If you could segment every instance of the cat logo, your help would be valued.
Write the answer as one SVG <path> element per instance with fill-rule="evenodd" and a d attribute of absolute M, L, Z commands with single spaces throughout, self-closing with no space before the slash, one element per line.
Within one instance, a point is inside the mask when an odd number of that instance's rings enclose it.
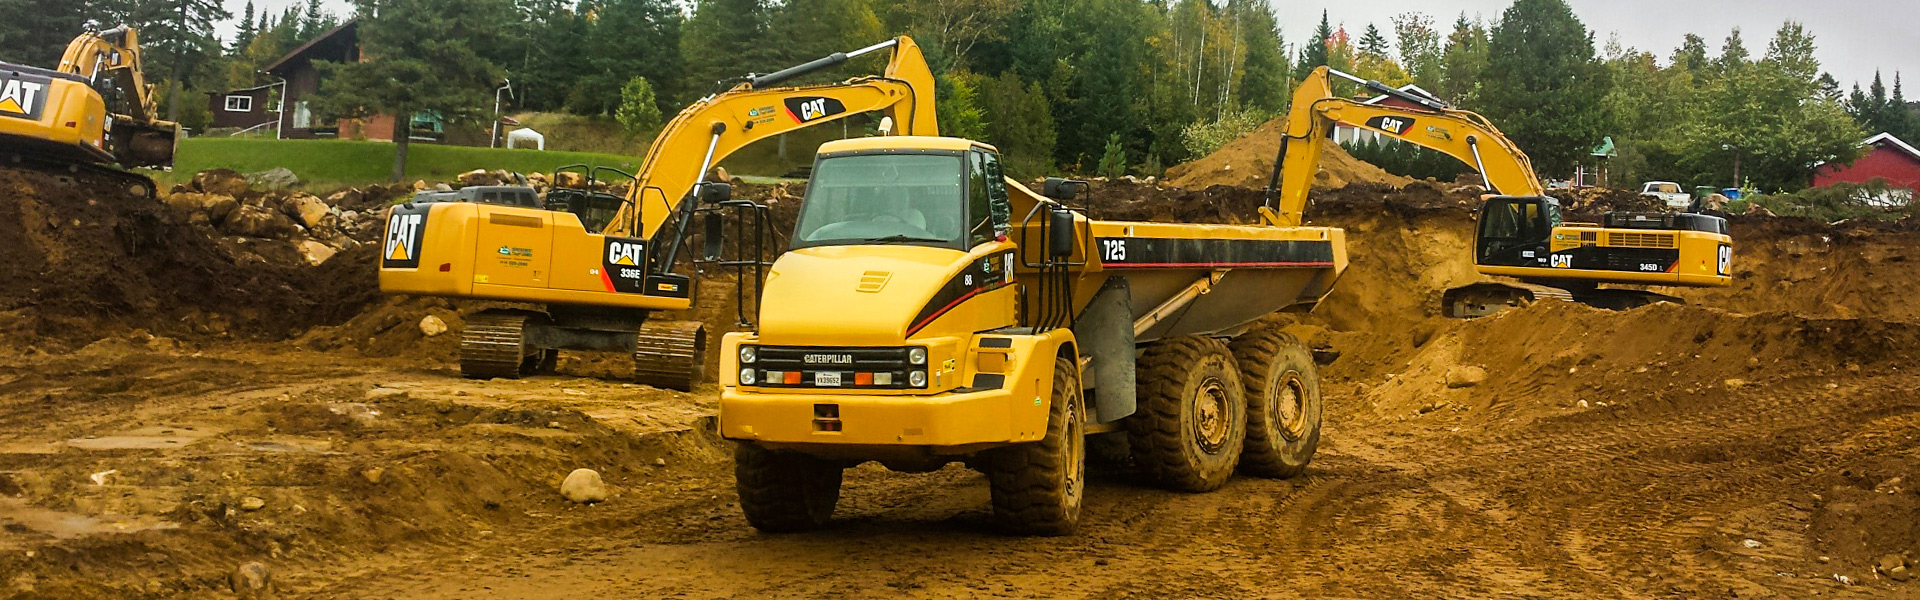
<path fill-rule="evenodd" d="M 1366 126 L 1388 132 L 1398 136 L 1403 136 L 1414 127 L 1414 120 L 1406 118 L 1382 115 L 1374 117 L 1365 122 Z"/>
<path fill-rule="evenodd" d="M 5 116 L 38 120 L 40 116 L 42 106 L 45 101 L 45 92 L 52 80 L 17 74 L 14 78 L 0 79 L 0 116 Z"/>
<path fill-rule="evenodd" d="M 838 99 L 826 97 L 798 97 L 785 99 L 783 102 L 790 116 L 797 123 L 806 123 L 828 117 L 845 113 L 847 109 L 843 103 Z"/>
<path fill-rule="evenodd" d="M 1572 268 L 1572 256 L 1565 254 L 1555 254 L 1550 256 L 1552 268 Z"/>
<path fill-rule="evenodd" d="M 607 258 L 607 263 L 611 265 L 632 266 L 639 266 L 644 256 L 644 248 L 643 244 L 621 242 L 609 240 L 607 244 L 608 251 Z"/>
<path fill-rule="evenodd" d="M 418 244 L 420 229 L 424 220 L 424 214 L 394 214 L 388 221 L 385 259 L 391 263 L 414 262 L 418 260 Z"/>

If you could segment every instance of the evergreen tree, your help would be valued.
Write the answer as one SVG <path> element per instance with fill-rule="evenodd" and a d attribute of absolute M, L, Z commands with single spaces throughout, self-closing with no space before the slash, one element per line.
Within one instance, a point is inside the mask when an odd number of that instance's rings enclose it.
<path fill-rule="evenodd" d="M 7 16 L 0 20 L 0 60 L 50 69 L 55 66 L 68 42 L 86 28 L 90 19 L 97 16 L 100 2 L 92 0 L 0 0 L 0 13 Z"/>
<path fill-rule="evenodd" d="M 963 71 L 943 73 L 938 76 L 939 85 L 948 89 L 939 105 L 936 116 L 941 135 L 970 139 L 983 139 L 987 137 L 988 120 L 978 93 L 979 85 L 979 76 Z"/>
<path fill-rule="evenodd" d="M 1267 2 L 1261 1 L 1243 2 L 1238 3 L 1242 21 L 1240 44 L 1244 52 L 1240 96 L 1245 106 L 1264 114 L 1277 114 L 1286 108 L 1290 96 L 1287 57 L 1275 15 Z"/>
<path fill-rule="evenodd" d="M 252 0 L 247 0 L 231 48 L 232 53 L 237 54 L 244 50 L 257 35 L 258 31 L 255 19 L 255 7 Z"/>
<path fill-rule="evenodd" d="M 647 79 L 643 77 L 634 77 L 622 88 L 619 106 L 614 113 L 615 119 L 630 133 L 640 133 L 658 128 L 662 123 L 662 112 L 659 108 L 655 93 Z"/>
<path fill-rule="evenodd" d="M 1298 77 L 1303 77 L 1314 68 L 1329 65 L 1329 49 L 1334 33 L 1329 20 L 1328 12 L 1323 10 L 1322 19 L 1303 51 L 1299 66 L 1300 70 Z"/>
<path fill-rule="evenodd" d="M 789 65 L 778 64 L 781 54 L 778 49 L 762 42 L 766 39 L 774 11 L 768 0 L 695 0 L 692 13 L 681 39 L 681 53 L 685 65 L 684 88 L 686 96 L 695 97 L 719 91 L 733 82 L 751 72 L 767 73 Z"/>
<path fill-rule="evenodd" d="M 1001 151 L 1008 175 L 1022 179 L 1046 175 L 1052 168 L 1052 158 L 1057 135 L 1045 92 L 1037 83 L 1025 82 L 1014 71 L 1008 71 L 995 78 L 982 80 L 987 141 Z"/>
<path fill-rule="evenodd" d="M 1433 91 L 1456 105 L 1469 108 L 1477 108 L 1482 85 L 1481 76 L 1488 67 L 1488 33 L 1483 25 L 1475 21 L 1471 21 L 1463 14 L 1458 17 L 1441 58 L 1441 68 L 1440 87 Z"/>
<path fill-rule="evenodd" d="M 404 179 L 412 116 L 430 111 L 453 123 L 486 123 L 494 89 L 505 72 L 475 51 L 497 42 L 498 16 L 511 13 L 505 0 L 355 0 L 361 20 L 358 30 L 364 60 L 350 63 L 316 62 L 322 71 L 322 88 L 312 102 L 317 113 L 335 117 L 366 117 L 381 113 L 394 118 L 395 161 L 391 180 Z"/>
<path fill-rule="evenodd" d="M 144 63 L 149 81 L 160 81 L 166 119 L 179 120 L 180 98 L 188 96 L 205 69 L 210 69 L 223 52 L 222 43 L 215 36 L 215 24 L 231 17 L 217 0 L 128 0 L 124 6 L 124 14 L 116 16 L 139 31 Z M 218 80 L 220 72 L 213 69 L 205 79 Z M 79 32 L 66 33 L 69 38 Z"/>
<path fill-rule="evenodd" d="M 1369 23 L 1360 41 L 1360 53 L 1383 59 L 1390 57 L 1391 48 L 1388 41 L 1375 25 Z"/>
<path fill-rule="evenodd" d="M 310 40 L 331 28 L 330 19 L 320 5 L 320 0 L 307 0 L 304 12 L 300 21 L 300 38 L 304 40 Z"/>
<path fill-rule="evenodd" d="M 588 27 L 580 57 L 575 61 L 581 70 L 577 79 L 568 85 L 567 108 L 575 113 L 601 115 L 612 114 L 622 99 L 621 89 L 634 77 L 644 77 L 649 82 L 677 82 L 684 78 L 682 55 L 682 29 L 685 24 L 677 7 L 666 0 L 600 0 L 587 6 L 597 18 Z M 657 106 L 666 114 L 671 114 L 684 104 L 680 86 L 663 84 L 654 88 Z"/>
<path fill-rule="evenodd" d="M 1608 93 L 1607 72 L 1596 59 L 1592 36 L 1564 0 L 1517 0 L 1503 15 L 1501 22 L 1493 29 L 1488 52 L 1488 68 L 1481 77 L 1485 90 L 1478 99 L 1483 112 L 1534 159 L 1534 164 L 1546 174 L 1570 173 L 1575 162 L 1601 141 L 1607 126 L 1600 104 Z"/>

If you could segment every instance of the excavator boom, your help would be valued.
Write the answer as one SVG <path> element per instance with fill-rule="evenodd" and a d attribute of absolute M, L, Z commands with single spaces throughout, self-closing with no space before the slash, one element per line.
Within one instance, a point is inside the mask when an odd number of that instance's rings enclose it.
<path fill-rule="evenodd" d="M 169 167 L 173 163 L 178 124 L 160 120 L 150 86 L 145 81 L 137 31 L 124 26 L 105 31 L 80 34 L 69 44 L 57 68 L 51 70 L 0 63 L 0 138 L 4 138 L 15 159 L 54 166 L 90 167 L 99 172 L 112 174 L 101 166 L 116 163 L 124 167 Z M 120 173 L 121 179 L 145 179 L 134 175 Z"/>
<path fill-rule="evenodd" d="M 641 212 L 632 232 L 622 230 L 631 220 L 624 214 L 616 216 L 614 233 L 649 238 L 676 213 L 679 206 L 712 165 L 754 141 L 872 111 L 884 111 L 901 135 L 937 135 L 933 76 L 917 44 L 904 36 L 848 53 L 839 53 L 771 74 L 754 76 L 724 93 L 702 99 L 679 113 L 661 132 L 650 147 L 629 198 L 632 207 Z M 893 56 L 882 75 L 857 78 L 838 83 L 795 87 L 772 87 L 779 83 L 868 53 L 891 47 Z"/>

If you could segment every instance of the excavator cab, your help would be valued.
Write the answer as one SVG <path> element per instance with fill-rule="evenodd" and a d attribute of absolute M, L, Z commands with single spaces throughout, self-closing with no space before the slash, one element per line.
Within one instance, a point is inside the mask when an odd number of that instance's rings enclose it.
<path fill-rule="evenodd" d="M 571 213 L 577 216 L 588 233 L 601 233 L 615 221 L 629 201 L 625 195 L 612 192 L 614 186 L 601 176 L 606 172 L 630 182 L 635 178 L 633 174 L 608 167 L 598 166 L 589 168 L 583 164 L 562 166 L 554 171 L 554 185 L 547 193 L 544 207 L 548 210 Z M 580 176 L 575 184 L 563 184 L 562 173 L 574 173 Z"/>
<path fill-rule="evenodd" d="M 1557 199 L 1545 196 L 1492 196 L 1485 200 L 1480 210 L 1478 231 L 1476 237 L 1476 263 L 1481 265 L 1524 266 L 1546 265 L 1549 261 L 1550 243 L 1554 228 L 1562 224 L 1561 208 Z"/>

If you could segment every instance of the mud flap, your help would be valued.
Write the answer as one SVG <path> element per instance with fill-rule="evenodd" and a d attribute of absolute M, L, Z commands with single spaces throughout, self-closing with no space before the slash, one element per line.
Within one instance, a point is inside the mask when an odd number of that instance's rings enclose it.
<path fill-rule="evenodd" d="M 1092 374 L 1085 383 L 1093 389 L 1093 412 L 1098 423 L 1110 423 L 1133 414 L 1136 406 L 1135 363 L 1135 342 L 1130 290 L 1126 278 L 1110 276 L 1072 326 L 1082 354 L 1091 357 Z"/>

